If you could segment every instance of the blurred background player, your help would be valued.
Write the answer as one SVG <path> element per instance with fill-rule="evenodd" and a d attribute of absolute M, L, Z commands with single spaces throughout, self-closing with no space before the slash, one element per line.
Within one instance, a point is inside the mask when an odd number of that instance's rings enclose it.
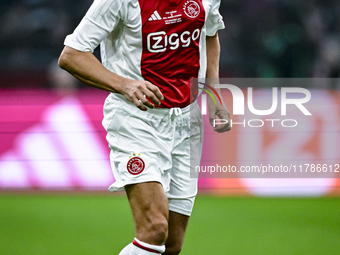
<path fill-rule="evenodd" d="M 144 0 L 96 0 L 74 32 L 65 39 L 65 47 L 59 59 L 59 65 L 84 83 L 94 87 L 112 92 L 107 98 L 104 107 L 104 116 L 103 125 L 108 132 L 107 139 L 111 149 L 110 160 L 116 182 L 110 186 L 109 191 L 126 190 L 135 223 L 136 238 L 119 253 L 121 254 L 180 254 L 185 232 L 197 192 L 197 178 L 190 178 L 190 160 L 193 156 L 199 164 L 202 147 L 203 126 L 200 111 L 190 92 L 190 78 L 218 78 L 220 49 L 217 30 L 225 28 L 219 10 L 220 1 L 216 0 L 172 0 L 168 1 Z M 209 103 L 210 119 L 218 118 L 229 119 L 229 113 L 224 104 L 219 106 Z M 92 53 L 100 43 L 102 65 Z M 226 124 L 214 128 L 219 132 L 229 131 L 230 127 Z"/>

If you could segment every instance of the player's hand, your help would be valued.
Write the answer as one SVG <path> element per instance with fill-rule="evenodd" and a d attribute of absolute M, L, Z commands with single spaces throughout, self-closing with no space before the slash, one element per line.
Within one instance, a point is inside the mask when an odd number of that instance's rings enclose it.
<path fill-rule="evenodd" d="M 162 100 L 164 100 L 164 98 L 158 87 L 154 85 L 147 81 L 140 81 L 128 79 L 126 79 L 124 83 L 120 92 L 122 94 L 130 101 L 134 103 L 139 109 L 145 111 L 147 110 L 146 106 L 150 108 L 154 108 L 156 104 L 157 105 L 160 105 Z M 152 103 L 145 97 L 147 97 L 154 103 Z"/>
<path fill-rule="evenodd" d="M 230 113 L 226 107 L 223 101 L 222 100 L 223 105 L 220 105 L 220 103 L 217 99 L 217 106 L 211 97 L 209 97 L 208 100 L 209 118 L 211 126 L 213 126 L 215 131 L 220 133 L 225 132 L 231 130 L 230 115 Z M 222 124 L 216 125 L 216 121 L 215 122 L 215 128 L 214 125 L 214 120 L 216 120 L 216 116 L 220 119 Z"/>

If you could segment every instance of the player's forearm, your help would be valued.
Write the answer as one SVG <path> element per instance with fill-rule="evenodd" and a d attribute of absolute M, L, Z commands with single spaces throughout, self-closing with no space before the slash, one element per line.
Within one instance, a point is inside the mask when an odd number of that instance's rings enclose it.
<path fill-rule="evenodd" d="M 124 78 L 111 72 L 104 67 L 94 55 L 90 52 L 81 52 L 66 46 L 60 56 L 59 61 L 59 66 L 67 71 L 82 82 L 90 86 L 105 90 L 111 92 L 119 92 L 123 83 Z"/>
<path fill-rule="evenodd" d="M 214 85 L 219 83 L 219 71 L 220 51 L 220 46 L 219 39 L 217 31 L 214 36 L 210 37 L 207 36 L 206 41 L 207 61 L 207 69 L 206 74 L 207 82 L 210 86 L 214 87 L 216 86 Z M 216 89 L 217 93 L 221 95 L 220 90 L 221 89 Z M 221 98 L 224 105 L 223 99 L 222 96 Z"/>
<path fill-rule="evenodd" d="M 220 45 L 218 35 L 216 32 L 215 36 L 209 37 L 207 35 L 206 42 L 207 61 L 207 65 L 206 78 L 210 79 L 214 79 L 218 80 L 219 74 L 219 69 L 220 49 Z"/>

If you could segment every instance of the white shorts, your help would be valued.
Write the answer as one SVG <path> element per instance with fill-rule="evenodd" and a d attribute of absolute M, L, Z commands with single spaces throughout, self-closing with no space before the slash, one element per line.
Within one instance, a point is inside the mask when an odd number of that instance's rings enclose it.
<path fill-rule="evenodd" d="M 169 109 L 161 108 L 149 109 L 146 111 L 142 111 L 120 94 L 112 93 L 105 100 L 103 125 L 107 132 L 107 140 L 111 149 L 110 158 L 111 165 L 115 181 L 109 188 L 110 191 L 117 191 L 124 190 L 124 185 L 154 181 L 161 183 L 167 195 L 169 202 L 169 210 L 190 216 L 197 191 L 197 178 L 190 177 L 190 166 L 198 165 L 201 157 L 203 138 L 203 126 L 202 117 L 196 101 L 183 109 L 175 108 Z"/>

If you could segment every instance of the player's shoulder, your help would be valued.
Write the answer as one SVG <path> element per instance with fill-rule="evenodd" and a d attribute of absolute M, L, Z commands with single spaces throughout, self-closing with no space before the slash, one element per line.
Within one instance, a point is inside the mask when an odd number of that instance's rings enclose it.
<path fill-rule="evenodd" d="M 203 5 L 205 9 L 205 10 L 209 12 L 215 9 L 218 9 L 221 3 L 221 0 L 202 0 Z"/>
<path fill-rule="evenodd" d="M 89 10 L 88 11 L 86 16 L 89 17 L 93 18 L 94 20 L 99 19 L 101 19 L 101 17 L 113 14 L 114 14 L 115 18 L 119 12 L 123 9 L 125 9 L 124 6 L 125 6 L 132 2 L 139 1 L 137 0 L 94 0 Z"/>
<path fill-rule="evenodd" d="M 116 8 L 123 5 L 127 5 L 131 3 L 137 2 L 138 4 L 138 0 L 94 0 L 92 4 L 92 6 L 95 6 L 100 7 L 104 9 Z"/>

